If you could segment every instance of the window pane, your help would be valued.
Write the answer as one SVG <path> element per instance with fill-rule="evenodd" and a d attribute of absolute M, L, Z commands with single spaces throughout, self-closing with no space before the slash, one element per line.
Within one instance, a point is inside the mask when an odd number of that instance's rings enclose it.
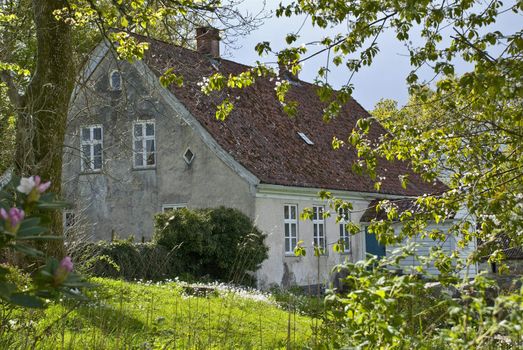
<path fill-rule="evenodd" d="M 291 219 L 294 219 L 292 220 L 296 219 L 296 206 L 291 206 Z"/>
<path fill-rule="evenodd" d="M 148 153 L 153 152 L 155 152 L 155 145 L 154 140 L 146 140 L 146 150 Z"/>
<path fill-rule="evenodd" d="M 113 89 L 116 90 L 120 90 L 121 88 L 121 77 L 120 72 L 113 72 L 111 76 L 111 84 Z"/>
<path fill-rule="evenodd" d="M 89 145 L 83 145 L 82 148 L 82 156 L 85 160 L 89 161 L 89 160 L 91 156 L 91 146 Z"/>
<path fill-rule="evenodd" d="M 98 127 L 94 128 L 93 129 L 93 139 L 96 140 L 101 140 L 102 138 L 102 129 Z"/>
<path fill-rule="evenodd" d="M 289 206 L 284 206 L 284 219 L 288 219 L 289 217 Z"/>
<path fill-rule="evenodd" d="M 146 136 L 153 136 L 154 134 L 154 124 L 152 123 L 147 123 L 146 126 Z"/>
<path fill-rule="evenodd" d="M 296 224 L 291 224 L 291 233 L 292 237 L 296 237 L 297 236 L 296 229 L 297 229 Z"/>
<path fill-rule="evenodd" d="M 135 153 L 135 166 L 143 166 L 143 153 L 139 152 L 137 153 Z"/>
<path fill-rule="evenodd" d="M 286 252 L 290 252 L 291 251 L 290 246 L 291 244 L 290 239 L 285 239 L 285 250 Z"/>
<path fill-rule="evenodd" d="M 87 141 L 90 140 L 90 128 L 82 128 L 82 133 L 81 131 L 82 136 L 81 136 L 83 141 Z"/>
<path fill-rule="evenodd" d="M 143 131 L 142 128 L 142 124 L 135 124 L 134 127 L 134 136 L 137 137 L 141 137 L 143 135 L 142 132 Z"/>
<path fill-rule="evenodd" d="M 68 228 L 72 227 L 75 223 L 75 214 L 71 212 L 67 212 L 65 215 L 65 227 Z"/>
<path fill-rule="evenodd" d="M 102 153 L 102 145 L 100 144 L 95 144 L 94 147 L 94 154 L 95 158 L 96 156 L 101 157 Z"/>
<path fill-rule="evenodd" d="M 285 237 L 289 237 L 290 236 L 289 225 L 290 224 L 284 224 Z"/>
<path fill-rule="evenodd" d="M 154 165 L 155 163 L 155 153 L 147 153 L 147 165 Z"/>
<path fill-rule="evenodd" d="M 100 156 L 95 156 L 93 162 L 93 169 L 101 169 L 102 167 L 102 157 Z"/>
<path fill-rule="evenodd" d="M 135 141 L 134 144 L 134 151 L 137 152 L 143 152 L 143 142 L 141 141 Z"/>

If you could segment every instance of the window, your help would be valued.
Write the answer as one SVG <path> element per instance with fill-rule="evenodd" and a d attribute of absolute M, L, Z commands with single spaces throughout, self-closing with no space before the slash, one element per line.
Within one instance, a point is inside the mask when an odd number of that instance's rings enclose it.
<path fill-rule="evenodd" d="M 75 214 L 74 212 L 70 210 L 66 210 L 63 214 L 63 221 L 64 229 L 66 230 L 72 228 L 76 223 L 76 219 Z"/>
<path fill-rule="evenodd" d="M 284 205 L 284 216 L 285 252 L 287 254 L 294 254 L 294 249 L 297 244 L 297 223 L 298 225 L 297 216 L 297 205 Z"/>
<path fill-rule="evenodd" d="M 184 203 L 182 204 L 166 204 L 162 205 L 162 211 L 164 212 L 172 210 L 176 210 L 178 209 L 185 208 L 188 206 Z"/>
<path fill-rule="evenodd" d="M 103 133 L 102 126 L 98 125 L 91 126 L 81 127 L 81 171 L 97 171 L 101 170 L 102 166 L 102 155 L 103 137 Z"/>
<path fill-rule="evenodd" d="M 313 206 L 313 242 L 315 246 L 321 249 L 325 252 L 326 248 L 325 231 L 324 206 Z"/>
<path fill-rule="evenodd" d="M 183 156 L 185 161 L 188 165 L 191 164 L 194 158 L 194 154 L 188 147 L 187 149 Z"/>
<path fill-rule="evenodd" d="M 298 132 L 298 134 L 303 140 L 303 141 L 309 145 L 314 145 L 314 144 L 306 134 L 302 132 Z"/>
<path fill-rule="evenodd" d="M 155 130 L 155 125 L 154 121 L 146 121 L 142 122 L 135 122 L 133 125 L 133 137 L 134 145 L 133 149 L 134 165 L 135 168 L 143 168 L 155 166 L 156 162 Z"/>
<path fill-rule="evenodd" d="M 351 218 L 350 216 L 350 212 L 348 209 L 340 208 L 338 212 L 339 234 L 340 232 L 339 243 L 343 245 L 342 252 L 347 253 L 350 251 L 350 235 L 348 231 L 347 230 L 346 225 L 350 222 Z"/>
<path fill-rule="evenodd" d="M 122 78 L 121 80 L 121 75 L 120 71 L 116 70 L 115 70 L 111 72 L 110 79 L 110 85 L 112 90 L 115 91 L 121 91 L 121 84 Z"/>

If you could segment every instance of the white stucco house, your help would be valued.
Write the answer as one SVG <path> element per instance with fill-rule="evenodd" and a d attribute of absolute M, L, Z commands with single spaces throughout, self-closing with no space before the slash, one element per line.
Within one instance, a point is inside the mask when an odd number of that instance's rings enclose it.
<path fill-rule="evenodd" d="M 219 57 L 219 36 L 217 30 L 202 28 L 197 31 L 197 51 L 137 36 L 150 44 L 145 59 L 131 63 L 118 60 L 110 45 L 103 42 L 96 47 L 82 71 L 72 97 L 64 152 L 63 193 L 76 206 L 65 214 L 66 226 L 82 226 L 91 239 L 110 239 L 112 235 L 148 240 L 153 232 L 153 215 L 163 210 L 180 207 L 196 208 L 225 206 L 239 209 L 252 218 L 260 229 L 268 234 L 269 257 L 257 273 L 260 288 L 272 285 L 312 285 L 325 282 L 332 267 L 346 259 L 356 260 L 364 258 L 372 243 L 364 229 L 356 236 L 349 236 L 342 223 L 336 223 L 336 215 L 324 219 L 320 213 L 328 209 L 318 196 L 318 191 L 326 190 L 353 203 L 354 209 L 345 219 L 358 223 L 372 201 L 379 199 L 398 199 L 443 190 L 443 184 L 427 184 L 404 163 L 380 161 L 377 174 L 383 177 L 381 191 L 375 191 L 372 179 L 351 172 L 351 166 L 357 159 L 356 151 L 348 147 L 335 151 L 331 147 L 333 135 L 344 140 L 358 119 L 369 114 L 352 98 L 336 119 L 327 124 L 322 121 L 323 105 L 315 93 L 316 86 L 282 72 L 279 78 L 290 80 L 292 87 L 287 99 L 299 102 L 298 114 L 292 118 L 285 114 L 274 93 L 274 82 L 264 78 L 246 89 L 224 91 L 207 96 L 201 92 L 201 79 L 218 71 L 226 75 L 240 73 L 249 67 Z M 183 86 L 162 87 L 157 78 L 170 67 L 185 79 Z M 296 257 L 292 250 L 301 239 L 308 250 L 315 244 L 325 247 L 326 253 L 317 259 L 310 249 L 306 257 Z M 218 121 L 215 117 L 216 106 L 226 97 L 233 101 L 234 109 L 226 121 Z M 346 251 L 335 255 L 329 247 L 340 239 L 347 242 Z M 299 214 L 305 208 L 312 208 L 316 214 L 313 221 L 300 221 Z M 409 185 L 403 189 L 397 176 L 409 173 Z M 370 136 L 375 139 L 385 131 L 378 126 L 371 128 Z"/>

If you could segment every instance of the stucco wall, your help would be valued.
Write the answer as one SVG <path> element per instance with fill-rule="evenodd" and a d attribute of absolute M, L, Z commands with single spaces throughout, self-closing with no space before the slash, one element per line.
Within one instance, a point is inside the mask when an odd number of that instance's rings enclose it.
<path fill-rule="evenodd" d="M 314 205 L 321 205 L 326 206 L 325 210 L 329 209 L 327 204 L 318 198 L 316 191 L 311 190 L 306 194 L 293 194 L 289 192 L 278 194 L 265 194 L 262 189 L 257 195 L 255 218 L 257 226 L 267 234 L 266 243 L 270 248 L 268 258 L 257 273 L 258 283 L 261 288 L 267 288 L 276 284 L 286 287 L 297 285 L 304 286 L 328 283 L 329 274 L 333 267 L 347 259 L 352 262 L 364 258 L 363 245 L 363 232 L 351 237 L 351 249 L 349 253 L 335 253 L 332 248 L 339 238 L 339 223 L 336 223 L 336 214 L 332 213 L 331 217 L 325 219 L 327 246 L 326 254 L 319 257 L 314 256 L 313 243 L 313 223 L 309 220 L 298 220 L 298 240 L 303 240 L 306 251 L 306 257 L 299 257 L 285 254 L 284 233 L 284 204 L 297 204 L 298 214 L 306 208 L 310 208 Z M 353 222 L 359 222 L 360 217 L 371 201 L 355 197 L 349 198 L 345 197 L 354 204 L 354 210 L 351 218 Z"/>
<path fill-rule="evenodd" d="M 75 204 L 74 210 L 77 217 L 77 229 L 92 239 L 110 239 L 113 231 L 120 237 L 134 236 L 137 240 L 150 238 L 153 231 L 153 216 L 162 209 L 163 204 L 184 204 L 192 208 L 225 206 L 239 209 L 251 217 L 254 213 L 253 187 L 222 161 L 204 141 L 204 137 L 179 115 L 183 108 L 171 94 L 169 102 L 165 100 L 166 90 L 161 91 L 156 77 L 147 77 L 132 64 L 119 61 L 109 51 L 83 84 L 77 86 L 69 117 L 64 153 L 63 183 L 65 198 Z M 150 169 L 134 169 L 132 159 L 132 121 L 155 119 L 157 158 L 155 167 Z M 82 173 L 80 169 L 80 126 L 103 124 L 103 167 L 100 173 Z M 121 92 L 111 91 L 108 74 L 115 69 L 121 70 L 123 76 Z M 190 165 L 185 162 L 183 155 L 189 147 L 195 157 Z"/>
<path fill-rule="evenodd" d="M 346 259 L 354 262 L 365 258 L 366 252 L 364 228 L 365 224 L 360 224 L 360 219 L 363 213 L 374 198 L 373 194 L 357 193 L 350 193 L 336 194 L 337 197 L 351 202 L 354 206 L 351 216 L 351 221 L 359 224 L 362 229 L 359 233 L 351 237 L 351 249 L 349 253 L 335 253 L 331 247 L 339 238 L 339 223 L 336 223 L 336 214 L 331 210 L 331 216 L 325 220 L 328 246 L 326 254 L 319 257 L 314 256 L 313 243 L 313 225 L 311 221 L 298 220 L 298 240 L 302 240 L 307 253 L 305 257 L 297 257 L 291 254 L 285 255 L 284 220 L 284 205 L 289 204 L 297 205 L 299 212 L 314 205 L 322 205 L 328 210 L 328 204 L 320 200 L 317 195 L 317 190 L 298 188 L 286 188 L 282 186 L 259 185 L 256 200 L 256 214 L 257 226 L 269 235 L 265 241 L 270 248 L 269 257 L 263 264 L 257 274 L 259 287 L 267 288 L 273 285 L 280 285 L 286 287 L 295 285 L 306 286 L 321 284 L 327 284 L 330 280 L 329 275 L 335 265 L 341 263 Z M 426 256 L 432 246 L 441 245 L 444 251 L 450 254 L 457 246 L 456 239 L 450 235 L 442 242 L 436 242 L 429 238 L 414 237 L 410 240 L 419 244 L 417 254 Z M 404 271 L 410 271 L 419 263 L 410 257 L 399 262 Z M 446 231 L 453 222 L 448 222 L 444 224 L 429 224 L 426 230 L 436 229 Z M 472 277 L 477 273 L 476 265 L 471 265 L 468 269 L 461 272 L 462 276 Z M 460 250 L 460 255 L 466 257 L 476 247 L 472 244 Z M 428 273 L 434 275 L 438 274 L 437 269 L 431 265 L 428 269 Z M 387 256 L 394 250 L 395 246 L 386 246 Z M 399 231 L 400 226 L 396 225 L 395 230 Z"/>

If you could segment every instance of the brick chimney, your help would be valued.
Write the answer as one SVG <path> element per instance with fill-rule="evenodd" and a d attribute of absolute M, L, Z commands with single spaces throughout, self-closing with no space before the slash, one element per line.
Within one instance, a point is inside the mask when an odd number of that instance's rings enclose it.
<path fill-rule="evenodd" d="M 196 30 L 196 35 L 197 51 L 203 54 L 208 55 L 214 58 L 220 58 L 220 41 L 219 30 L 215 28 L 209 27 L 197 27 Z"/>
<path fill-rule="evenodd" d="M 279 76 L 288 79 L 295 79 L 295 80 L 299 79 L 298 74 L 293 74 L 291 70 L 289 69 L 288 65 L 282 62 L 278 62 L 279 74 Z"/>

